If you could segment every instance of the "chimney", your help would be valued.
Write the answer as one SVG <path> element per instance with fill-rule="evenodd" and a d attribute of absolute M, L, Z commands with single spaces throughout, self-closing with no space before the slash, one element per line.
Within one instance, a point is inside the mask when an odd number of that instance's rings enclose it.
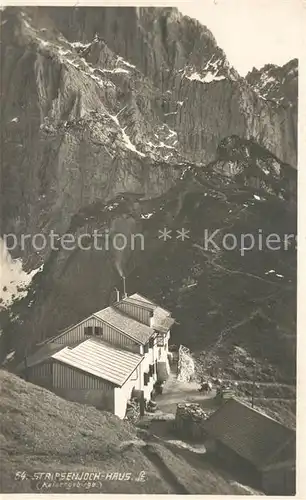
<path fill-rule="evenodd" d="M 119 302 L 120 300 L 120 291 L 116 288 L 115 287 L 116 295 L 116 301 Z"/>
<path fill-rule="evenodd" d="M 123 281 L 123 298 L 126 298 L 127 297 L 126 288 L 126 280 L 125 276 L 122 277 Z"/>

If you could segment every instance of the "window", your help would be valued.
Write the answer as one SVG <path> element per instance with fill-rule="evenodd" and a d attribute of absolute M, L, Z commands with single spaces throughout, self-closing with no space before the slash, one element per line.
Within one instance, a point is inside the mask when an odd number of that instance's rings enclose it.
<path fill-rule="evenodd" d="M 148 353 L 149 351 L 149 344 L 147 343 L 144 347 L 144 353 Z"/>
<path fill-rule="evenodd" d="M 164 336 L 163 334 L 159 334 L 157 338 L 157 346 L 164 346 Z"/>
<path fill-rule="evenodd" d="M 153 348 L 154 344 L 154 339 L 152 336 L 149 341 L 149 348 Z"/>
<path fill-rule="evenodd" d="M 92 335 L 93 335 L 93 328 L 92 326 L 88 326 L 84 328 L 84 334 L 89 336 Z"/>
<path fill-rule="evenodd" d="M 144 373 L 144 385 L 147 386 L 149 381 L 149 375 L 148 373 Z"/>
<path fill-rule="evenodd" d="M 149 372 L 150 378 L 153 374 L 154 372 L 154 365 L 149 365 Z"/>
<path fill-rule="evenodd" d="M 101 326 L 95 326 L 94 328 L 94 332 L 96 336 L 102 336 L 103 334 L 103 330 Z"/>

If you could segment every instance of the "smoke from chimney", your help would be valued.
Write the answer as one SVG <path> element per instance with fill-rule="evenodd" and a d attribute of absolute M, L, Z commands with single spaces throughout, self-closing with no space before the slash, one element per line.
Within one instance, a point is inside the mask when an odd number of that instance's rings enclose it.
<path fill-rule="evenodd" d="M 121 278 L 122 277 L 123 278 L 124 274 L 123 276 L 123 272 L 120 262 L 119 263 L 117 259 L 115 262 L 115 266 Z"/>

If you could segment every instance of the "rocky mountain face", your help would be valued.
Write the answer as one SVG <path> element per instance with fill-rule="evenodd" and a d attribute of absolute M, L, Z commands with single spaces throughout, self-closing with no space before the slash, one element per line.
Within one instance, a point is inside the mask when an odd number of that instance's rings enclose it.
<path fill-rule="evenodd" d="M 283 66 L 281 67 L 269 63 L 259 70 L 255 68 L 246 75 L 246 79 L 255 91 L 265 100 L 277 103 L 278 105 L 282 104 L 284 106 L 294 108 L 297 113 L 298 81 L 298 59 L 293 59 Z"/>
<path fill-rule="evenodd" d="M 209 31 L 194 20 L 183 17 L 176 9 L 136 8 L 7 8 L 3 11 L 1 52 L 2 68 L 2 123 L 3 231 L 19 234 L 50 231 L 51 226 L 60 233 L 65 231 L 73 215 L 82 207 L 102 199 L 107 201 L 120 192 L 143 193 L 146 197 L 165 193 L 177 179 L 177 171 L 171 167 L 187 161 L 203 164 L 213 160 L 218 144 L 224 137 L 234 134 L 247 139 L 253 138 L 283 161 L 296 166 L 296 115 L 291 108 L 265 101 L 229 64 Z"/>
<path fill-rule="evenodd" d="M 274 329 L 270 336 L 294 346 L 295 322 L 295 252 L 249 253 L 250 257 L 221 250 L 215 255 L 201 255 L 203 227 L 218 228 L 228 227 L 235 231 L 273 231 L 274 223 L 282 233 L 295 231 L 297 134 L 297 60 L 281 68 L 270 65 L 243 78 L 230 65 L 208 28 L 170 8 L 30 7 L 26 8 L 6 8 L 1 14 L 1 114 L 2 234 L 14 233 L 19 243 L 10 255 L 23 259 L 24 271 L 37 272 L 26 295 L 1 313 L 3 332 L 1 339 L 4 356 L 13 349 L 19 357 L 42 339 L 107 305 L 112 298 L 114 286 L 121 287 L 120 272 L 128 276 L 129 291 L 137 290 L 163 301 L 180 317 L 180 311 L 194 323 L 193 347 L 204 347 L 223 331 L 244 320 L 245 310 L 239 304 L 243 297 L 249 302 L 248 317 L 260 307 L 253 303 L 254 287 L 258 283 L 258 300 L 267 303 L 261 313 L 266 330 Z M 136 233 L 144 235 L 145 251 L 139 246 L 121 252 L 105 248 L 105 231 L 124 233 L 127 238 Z M 60 239 L 63 234 L 83 235 L 91 242 L 96 230 L 104 232 L 102 249 L 69 250 L 61 248 Z M 158 231 L 165 227 L 175 230 L 191 227 L 193 238 L 185 242 L 160 240 Z M 56 234 L 55 245 L 34 250 L 30 238 L 20 245 L 21 234 L 49 236 L 51 230 Z M 226 287 L 216 285 L 230 275 L 234 295 L 229 299 Z M 290 354 L 289 369 L 282 377 L 293 377 L 295 354 Z M 280 304 L 284 304 L 279 326 L 264 318 L 278 317 Z M 183 338 L 189 326 L 182 321 L 176 338 Z M 280 362 L 271 355 L 270 362 L 276 366 Z M 283 278 L 267 275 L 273 270 Z M 262 355 L 256 348 L 253 354 L 262 359 Z M 278 303 L 277 291 L 283 296 Z M 6 257 L 9 267 L 15 265 Z M 208 302 L 203 308 L 202 297 Z"/>

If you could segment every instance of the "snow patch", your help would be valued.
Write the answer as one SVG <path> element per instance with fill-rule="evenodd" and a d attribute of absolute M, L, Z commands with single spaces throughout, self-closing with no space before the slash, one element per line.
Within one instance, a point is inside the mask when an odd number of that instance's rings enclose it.
<path fill-rule="evenodd" d="M 129 74 L 130 72 L 130 71 L 123 68 L 116 68 L 111 70 L 109 69 L 104 69 L 99 71 L 102 71 L 106 73 L 121 74 L 119 73 L 125 74 Z"/>
<path fill-rule="evenodd" d="M 257 195 L 253 195 L 253 196 L 256 200 L 261 201 L 261 198 Z"/>
<path fill-rule="evenodd" d="M 2 239 L 0 239 L 0 256 L 1 278 L 1 284 L 0 297 L 2 300 L 2 305 L 7 306 L 11 305 L 14 299 L 19 299 L 25 297 L 27 294 L 27 289 L 35 275 L 43 269 L 43 266 L 40 267 L 28 273 L 23 270 L 23 265 L 21 260 L 12 258 Z"/>
<path fill-rule="evenodd" d="M 137 68 L 135 67 L 137 66 L 133 65 L 125 60 L 120 56 L 119 56 L 117 60 L 117 62 L 121 62 L 120 63 L 125 65 L 133 69 Z"/>
<path fill-rule="evenodd" d="M 175 149 L 174 146 L 166 145 L 162 140 L 159 145 L 156 147 L 160 148 Z"/>
<path fill-rule="evenodd" d="M 118 127 L 120 127 L 123 138 L 124 143 L 127 149 L 128 149 L 138 154 L 139 156 L 144 157 L 146 155 L 136 149 L 135 145 L 133 145 L 125 131 L 126 127 L 124 128 L 125 129 L 121 128 L 118 118 L 119 113 L 120 114 L 122 110 L 116 115 L 113 115 L 109 114 L 109 116 L 115 123 Z"/>
<path fill-rule="evenodd" d="M 145 214 L 141 214 L 141 218 L 144 219 L 148 219 L 152 217 L 153 215 L 153 213 L 149 213 Z"/>
<path fill-rule="evenodd" d="M 58 52 L 59 52 L 60 55 L 65 56 L 69 54 L 72 54 L 71 50 L 63 50 L 61 47 Z"/>
<path fill-rule="evenodd" d="M 109 211 L 112 211 L 119 206 L 119 203 L 116 203 L 116 202 L 114 203 L 109 205 L 105 208 Z"/>
<path fill-rule="evenodd" d="M 70 43 L 71 46 L 76 49 L 86 49 L 90 47 L 91 45 L 91 43 L 89 43 L 85 44 L 78 41 Z"/>
<path fill-rule="evenodd" d="M 169 134 L 168 139 L 172 137 L 177 136 L 177 132 L 173 130 L 168 127 L 169 131 Z"/>
<path fill-rule="evenodd" d="M 50 46 L 50 43 L 42 39 L 40 39 L 40 44 L 43 48 L 44 47 Z"/>
<path fill-rule="evenodd" d="M 261 168 L 265 175 L 269 175 L 270 173 L 270 171 L 264 167 L 262 166 Z"/>
<path fill-rule="evenodd" d="M 125 132 L 125 130 L 126 126 L 124 129 L 122 129 L 121 128 L 124 141 L 126 148 L 138 154 L 139 156 L 144 157 L 145 157 L 145 154 L 141 152 L 136 149 L 135 145 L 132 144 L 129 137 Z"/>
<path fill-rule="evenodd" d="M 214 75 L 213 73 L 209 71 L 204 77 L 200 77 L 202 76 L 197 72 L 192 73 L 189 77 L 185 75 L 186 78 L 192 81 L 198 81 L 202 83 L 210 83 L 214 81 L 218 81 L 226 79 L 226 77 L 224 76 L 217 76 L 218 72 L 218 70 Z"/>
<path fill-rule="evenodd" d="M 14 360 L 15 355 L 15 351 L 11 351 L 5 358 L 3 362 L 3 364 L 5 364 L 12 360 L 13 358 Z"/>

